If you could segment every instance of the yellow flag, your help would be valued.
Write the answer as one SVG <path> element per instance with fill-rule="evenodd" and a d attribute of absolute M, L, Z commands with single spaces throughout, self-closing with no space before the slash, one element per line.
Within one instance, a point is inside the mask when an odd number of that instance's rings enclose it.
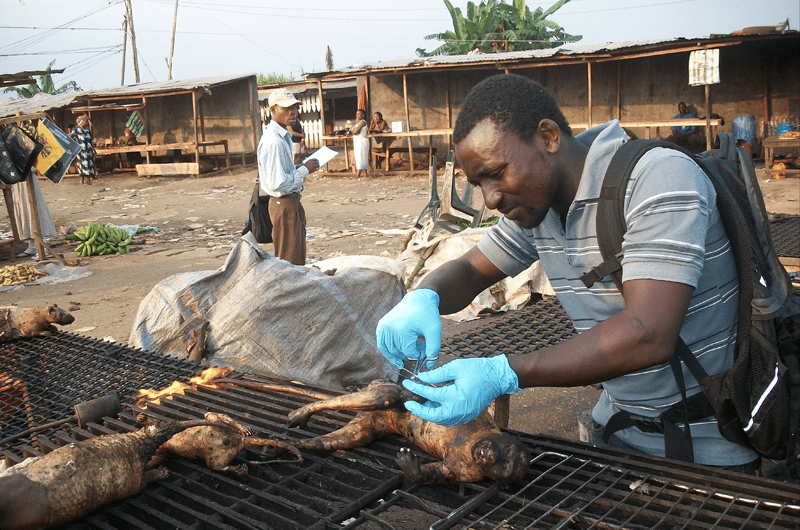
<path fill-rule="evenodd" d="M 41 119 L 37 127 L 37 140 L 44 146 L 35 161 L 34 166 L 41 175 L 44 175 L 46 171 L 52 167 L 65 153 L 65 149 L 58 141 L 53 134 L 45 125 Z"/>

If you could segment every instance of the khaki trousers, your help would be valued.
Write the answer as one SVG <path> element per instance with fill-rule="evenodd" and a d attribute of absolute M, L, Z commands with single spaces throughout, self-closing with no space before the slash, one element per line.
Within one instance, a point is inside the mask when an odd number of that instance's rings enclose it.
<path fill-rule="evenodd" d="M 293 194 L 288 196 L 270 198 L 268 208 L 273 227 L 272 232 L 275 255 L 295 265 L 305 265 L 306 255 L 306 218 L 304 209 L 300 202 L 299 194 Z"/>

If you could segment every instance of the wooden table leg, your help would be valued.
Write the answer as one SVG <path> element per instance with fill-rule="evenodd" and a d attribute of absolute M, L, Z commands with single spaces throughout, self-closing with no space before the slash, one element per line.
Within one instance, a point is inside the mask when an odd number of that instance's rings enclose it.
<path fill-rule="evenodd" d="M 772 147 L 770 147 L 764 146 L 765 154 L 765 165 L 766 169 L 771 169 L 773 165 L 773 154 L 774 152 Z"/>
<path fill-rule="evenodd" d="M 32 233 L 39 257 L 39 261 L 43 261 L 45 259 L 44 248 L 42 244 L 41 233 L 41 228 L 33 179 L 37 178 L 33 171 L 30 171 L 26 180 L 26 185 L 28 188 L 28 202 L 31 213 L 32 227 Z"/>
<path fill-rule="evenodd" d="M 2 188 L 4 200 L 8 214 L 12 234 L 12 238 L 8 245 L 9 249 L 9 261 L 14 262 L 18 251 L 25 250 L 22 246 L 19 230 L 16 221 L 14 210 L 14 201 L 12 192 L 10 186 L 4 186 Z"/>

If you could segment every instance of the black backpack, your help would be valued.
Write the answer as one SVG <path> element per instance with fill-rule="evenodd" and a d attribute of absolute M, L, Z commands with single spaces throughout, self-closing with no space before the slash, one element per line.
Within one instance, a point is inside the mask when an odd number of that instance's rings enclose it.
<path fill-rule="evenodd" d="M 726 439 L 750 448 L 766 458 L 786 461 L 786 471 L 795 478 L 800 477 L 800 371 L 798 367 L 798 351 L 800 344 L 800 295 L 792 290 L 791 282 L 773 247 L 766 210 L 750 156 L 733 142 L 729 134 L 719 133 L 714 149 L 695 155 L 672 143 L 652 140 L 635 140 L 627 142 L 614 155 L 604 178 L 596 216 L 598 242 L 604 262 L 580 277 L 587 287 L 609 274 L 622 292 L 621 246 L 626 227 L 623 208 L 627 184 L 635 165 L 644 153 L 655 147 L 675 149 L 689 155 L 708 175 L 717 193 L 717 206 L 735 257 L 739 285 L 738 332 L 734 364 L 730 370 L 709 376 L 683 341 L 679 340 L 670 363 L 683 399 L 655 419 L 622 411 L 611 417 L 602 436 L 606 441 L 614 431 L 634 426 L 648 432 L 664 433 L 666 457 L 693 462 L 689 422 L 715 416 L 721 433 Z M 703 391 L 686 398 L 681 361 L 685 363 Z M 685 424 L 682 431 L 676 424 Z"/>

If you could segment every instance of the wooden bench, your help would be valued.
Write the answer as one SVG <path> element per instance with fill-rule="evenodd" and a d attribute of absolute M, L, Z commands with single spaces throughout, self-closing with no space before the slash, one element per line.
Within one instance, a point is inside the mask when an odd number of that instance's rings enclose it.
<path fill-rule="evenodd" d="M 772 169 L 774 158 L 774 148 L 800 148 L 800 138 L 778 138 L 775 136 L 770 136 L 763 140 L 762 144 L 764 148 L 765 166 L 765 170 L 771 173 L 776 173 L 778 172 L 790 175 L 800 174 L 800 169 L 792 169 L 776 170 Z"/>
<path fill-rule="evenodd" d="M 390 147 L 387 151 L 379 148 L 374 148 L 371 150 L 372 158 L 372 167 L 376 168 L 380 168 L 379 158 L 382 159 L 388 155 L 389 159 L 394 153 L 409 153 L 409 147 Z M 428 159 L 429 165 L 433 155 L 434 157 L 438 149 L 429 147 L 413 147 L 412 149 L 413 153 L 419 153 L 428 155 Z"/>
<path fill-rule="evenodd" d="M 658 120 L 636 121 L 620 121 L 620 126 L 627 129 L 638 128 L 644 128 L 646 131 L 646 140 L 652 137 L 651 129 L 655 127 L 655 137 L 661 136 L 661 127 L 670 128 L 674 126 L 692 126 L 705 128 L 706 124 L 713 128 L 721 126 L 724 120 L 717 118 L 708 119 L 708 123 L 705 119 L 693 118 L 695 119 L 674 119 Z M 569 126 L 574 129 L 587 129 L 590 125 L 586 123 L 574 123 Z M 715 134 L 712 132 L 710 141 L 714 141 Z M 598 125 L 597 122 L 592 125 Z M 706 147 L 710 149 L 711 145 Z"/>
<path fill-rule="evenodd" d="M 140 144 L 127 146 L 105 146 L 95 148 L 97 156 L 137 152 L 143 154 L 148 154 L 156 151 L 167 150 L 198 150 L 202 148 L 205 153 L 205 148 L 217 145 L 223 146 L 225 151 L 226 167 L 230 167 L 230 159 L 228 147 L 228 139 L 212 141 L 193 143 L 195 142 L 162 144 Z"/>

